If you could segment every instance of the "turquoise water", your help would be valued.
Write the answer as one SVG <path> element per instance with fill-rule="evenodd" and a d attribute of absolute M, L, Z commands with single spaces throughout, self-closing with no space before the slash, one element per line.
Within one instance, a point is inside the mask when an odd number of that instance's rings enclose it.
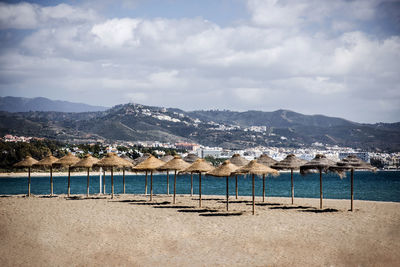
<path fill-rule="evenodd" d="M 363 200 L 400 202 L 400 172 L 394 172 L 381 171 L 376 173 L 366 172 L 355 172 L 354 185 L 354 195 L 355 199 Z M 324 198 L 339 199 L 350 199 L 350 177 L 349 173 L 346 178 L 341 179 L 336 175 L 331 173 L 323 175 L 323 188 Z M 319 198 L 319 174 L 310 174 L 306 176 L 302 176 L 298 173 L 294 173 L 294 183 L 295 197 L 315 198 Z M 277 178 L 269 177 L 266 178 L 266 196 L 273 196 L 290 197 L 290 173 L 281 173 Z M 0 178 L 0 195 L 27 194 L 27 178 Z M 210 176 L 202 176 L 202 195 L 226 195 L 226 178 L 218 178 Z M 130 175 L 126 177 L 126 193 L 133 194 L 143 194 L 145 191 L 145 175 Z M 46 195 L 50 193 L 49 176 L 31 178 L 31 193 L 38 195 Z M 71 177 L 71 194 L 86 194 L 86 176 L 77 176 Z M 153 175 L 153 194 L 167 194 L 167 187 L 166 175 Z M 239 176 L 238 181 L 239 195 L 248 196 L 252 194 L 252 180 L 250 176 Z M 190 175 L 181 175 L 177 177 L 177 194 L 190 194 Z M 54 194 L 67 194 L 67 177 L 54 177 Z M 91 175 L 90 186 L 90 194 L 99 193 L 99 175 Z M 116 194 L 122 193 L 123 188 L 122 183 L 122 176 L 114 176 L 114 189 Z M 262 177 L 256 178 L 256 195 L 262 196 Z M 235 195 L 235 178 L 230 178 L 229 190 L 231 195 Z M 110 194 L 111 186 L 110 175 L 106 174 L 106 192 Z M 194 193 L 198 194 L 198 176 L 194 174 Z M 173 193 L 173 175 L 170 175 L 170 193 Z M 148 184 L 150 188 L 150 175 Z"/>

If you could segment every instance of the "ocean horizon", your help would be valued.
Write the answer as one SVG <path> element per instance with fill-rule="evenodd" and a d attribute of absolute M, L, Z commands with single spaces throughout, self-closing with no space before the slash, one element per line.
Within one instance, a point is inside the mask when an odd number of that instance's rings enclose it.
<path fill-rule="evenodd" d="M 354 198 L 358 200 L 381 201 L 400 202 L 400 172 L 394 171 L 379 171 L 375 173 L 363 171 L 356 171 L 354 177 Z M 350 174 L 341 179 L 335 173 L 323 174 L 323 195 L 325 199 L 350 199 Z M 304 176 L 294 172 L 294 186 L 295 198 L 319 198 L 319 174 L 315 173 Z M 290 182 L 290 173 L 283 172 L 277 177 L 266 176 L 265 189 L 266 197 L 291 197 Z M 0 179 L 0 195 L 14 195 L 27 193 L 27 178 L 18 178 L 11 177 Z M 226 177 L 220 178 L 202 175 L 202 195 L 226 195 Z M 145 174 L 138 175 L 126 175 L 125 179 L 126 187 L 126 194 L 145 194 Z M 38 195 L 50 195 L 50 189 L 49 174 L 38 177 L 31 177 L 31 194 Z M 71 194 L 86 194 L 87 176 L 71 176 Z M 252 180 L 250 176 L 238 176 L 238 196 L 250 196 L 252 192 Z M 153 175 L 153 194 L 167 194 L 167 178 L 166 174 Z M 177 175 L 176 194 L 191 194 L 190 175 Z M 66 194 L 68 181 L 67 176 L 54 176 L 54 194 Z M 90 175 L 90 194 L 96 194 L 100 192 L 99 176 L 98 172 Z M 114 194 L 123 194 L 123 175 L 114 175 Z M 256 176 L 255 185 L 255 196 L 262 196 L 262 177 Z M 193 174 L 193 195 L 198 195 L 199 175 Z M 235 177 L 229 177 L 229 192 L 230 196 L 235 196 Z M 111 194 L 111 177 L 107 171 L 105 180 L 106 186 L 106 194 Z M 170 173 L 169 180 L 169 193 L 173 194 L 174 175 Z M 150 191 L 150 175 L 148 175 L 148 194 Z"/>

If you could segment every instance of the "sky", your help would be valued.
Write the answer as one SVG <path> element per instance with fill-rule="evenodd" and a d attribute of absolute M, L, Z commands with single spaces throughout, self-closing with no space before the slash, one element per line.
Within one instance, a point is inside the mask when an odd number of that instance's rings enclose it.
<path fill-rule="evenodd" d="M 0 1 L 0 96 L 43 97 L 109 107 L 130 102 L 157 106 L 181 108 L 186 111 L 204 109 L 226 109 L 238 111 L 254 110 L 273 111 L 279 109 L 287 109 L 306 114 L 322 114 L 367 123 L 400 121 L 400 0 L 394 0 L 166 0 L 139 0 L 125 1 L 97 0 L 66 1 L 49 0 L 45 1 Z"/>

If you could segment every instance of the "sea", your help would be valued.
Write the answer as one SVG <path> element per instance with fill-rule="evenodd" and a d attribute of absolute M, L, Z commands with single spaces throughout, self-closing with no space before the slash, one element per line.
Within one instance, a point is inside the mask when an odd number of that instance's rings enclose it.
<path fill-rule="evenodd" d="M 365 171 L 356 171 L 354 175 L 354 198 L 360 200 L 381 201 L 400 202 L 400 171 L 378 171 L 374 173 Z M 325 199 L 350 199 L 350 174 L 341 179 L 338 175 L 331 173 L 323 174 L 323 194 Z M 302 176 L 298 173 L 294 173 L 294 185 L 295 197 L 306 198 L 320 198 L 319 174 L 315 173 Z M 266 196 L 287 197 L 291 196 L 290 172 L 282 172 L 278 177 L 266 177 Z M 0 195 L 27 194 L 28 178 L 0 178 Z M 226 179 L 202 175 L 202 195 L 226 195 Z M 145 175 L 126 175 L 126 194 L 145 194 Z M 31 193 L 35 195 L 50 195 L 49 175 L 43 174 L 43 177 L 31 177 Z M 71 194 L 86 194 L 87 176 L 71 176 Z M 153 194 L 167 194 L 167 174 L 155 174 L 153 178 Z M 250 196 L 252 192 L 252 181 L 251 176 L 238 176 L 238 195 L 243 196 Z M 176 194 L 190 194 L 191 188 L 190 175 L 177 175 Z M 66 194 L 68 181 L 66 176 L 53 177 L 55 194 Z M 100 190 L 99 179 L 99 172 L 93 172 L 90 177 L 90 194 L 98 194 Z M 114 193 L 120 195 L 123 191 L 123 180 L 122 175 L 114 175 Z M 255 196 L 262 196 L 262 177 L 255 177 Z M 193 186 L 194 194 L 198 194 L 199 186 L 198 174 L 193 174 Z M 230 177 L 229 182 L 229 195 L 235 195 L 235 177 Z M 111 193 L 111 176 L 106 172 L 106 193 Z M 169 180 L 169 193 L 173 194 L 173 183 L 174 177 L 170 173 Z M 148 180 L 148 194 L 150 191 L 150 174 Z"/>

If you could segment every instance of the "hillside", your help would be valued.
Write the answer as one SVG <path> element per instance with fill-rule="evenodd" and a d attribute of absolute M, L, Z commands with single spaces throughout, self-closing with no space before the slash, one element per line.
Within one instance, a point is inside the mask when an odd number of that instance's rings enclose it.
<path fill-rule="evenodd" d="M 225 111 L 199 111 L 187 112 L 177 109 L 146 106 L 138 104 L 127 104 L 116 106 L 105 111 L 75 113 L 35 111 L 18 113 L 0 112 L 0 136 L 9 133 L 14 134 L 44 137 L 68 141 L 109 140 L 178 142 L 182 141 L 191 141 L 206 145 L 235 149 L 258 146 L 297 147 L 307 147 L 316 142 L 332 145 L 347 146 L 379 151 L 400 151 L 400 123 L 361 124 L 338 118 L 334 118 L 321 115 L 306 115 L 286 110 L 280 110 L 272 112 L 252 111 L 243 112 Z"/>
<path fill-rule="evenodd" d="M 97 106 L 93 106 L 81 103 L 76 103 L 65 101 L 55 100 L 51 100 L 47 98 L 41 97 L 32 98 L 14 97 L 6 96 L 8 97 L 0 97 L 0 111 L 15 112 L 43 111 L 69 112 L 84 112 L 99 111 L 103 111 L 107 109 L 106 107 Z"/>

